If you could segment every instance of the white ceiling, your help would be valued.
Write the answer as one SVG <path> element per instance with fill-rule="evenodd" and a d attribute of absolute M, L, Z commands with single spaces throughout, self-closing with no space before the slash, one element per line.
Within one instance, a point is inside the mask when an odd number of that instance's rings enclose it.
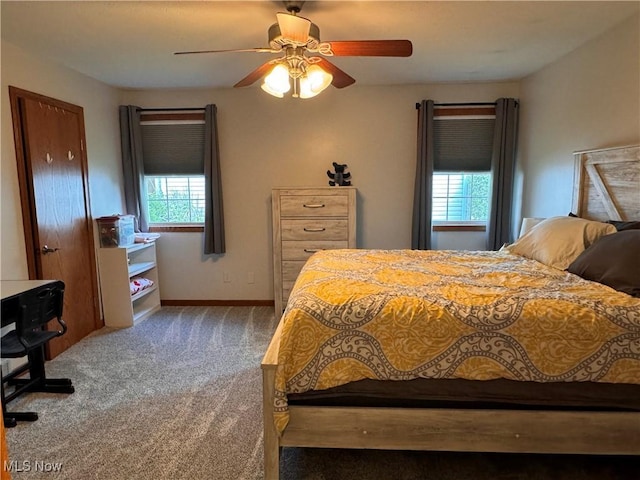
<path fill-rule="evenodd" d="M 640 11 L 640 1 L 510 1 L 306 1 L 301 13 L 320 27 L 321 40 L 410 39 L 415 50 L 411 58 L 334 57 L 331 61 L 364 85 L 421 84 L 436 82 L 471 82 L 516 80 L 531 74 Z M 68 1 L 34 2 L 1 0 L 1 34 L 3 39 L 25 50 L 48 58 L 110 85 L 126 88 L 165 88 L 230 87 L 254 69 L 276 56 L 262 53 L 227 53 L 174 56 L 175 51 L 268 47 L 267 28 L 276 21 L 275 12 L 286 11 L 280 1 L 136 1 Z"/>

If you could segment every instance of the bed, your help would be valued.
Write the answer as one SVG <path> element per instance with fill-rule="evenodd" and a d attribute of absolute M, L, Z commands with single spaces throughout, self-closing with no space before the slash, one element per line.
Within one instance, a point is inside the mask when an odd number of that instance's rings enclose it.
<path fill-rule="evenodd" d="M 265 479 L 278 479 L 280 446 L 306 447 L 636 455 L 640 453 L 640 299 L 508 250 L 497 252 L 445 252 L 347 250 L 317 253 L 304 267 L 262 363 Z M 607 222 L 640 219 L 640 147 L 633 146 L 575 153 L 576 168 L 573 213 L 598 230 L 589 243 L 613 232 Z M 544 322 L 536 322 L 536 312 L 545 312 Z M 381 393 L 379 386 L 393 386 Z"/>

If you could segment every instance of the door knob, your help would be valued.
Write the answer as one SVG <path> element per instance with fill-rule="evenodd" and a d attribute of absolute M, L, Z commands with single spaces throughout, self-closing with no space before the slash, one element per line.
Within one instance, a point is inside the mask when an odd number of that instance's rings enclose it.
<path fill-rule="evenodd" d="M 47 255 L 45 254 L 53 253 L 59 250 L 59 248 L 51 248 L 46 245 L 44 245 L 41 250 L 42 254 Z"/>

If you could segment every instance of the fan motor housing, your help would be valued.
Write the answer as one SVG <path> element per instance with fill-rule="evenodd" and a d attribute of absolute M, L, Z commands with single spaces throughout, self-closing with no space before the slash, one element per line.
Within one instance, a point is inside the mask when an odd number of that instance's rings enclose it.
<path fill-rule="evenodd" d="M 314 48 L 320 41 L 319 27 L 313 23 L 310 24 L 309 35 L 307 40 L 304 44 L 300 44 L 284 37 L 283 37 L 278 23 L 274 23 L 268 30 L 269 43 L 272 48 L 278 48 L 289 45 L 304 46 L 308 46 Z"/>

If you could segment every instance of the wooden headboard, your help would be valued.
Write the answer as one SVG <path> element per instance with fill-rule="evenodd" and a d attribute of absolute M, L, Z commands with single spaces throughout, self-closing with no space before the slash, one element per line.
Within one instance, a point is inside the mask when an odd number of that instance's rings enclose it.
<path fill-rule="evenodd" d="M 634 220 L 640 220 L 640 145 L 628 146 L 578 152 L 574 152 L 575 164 L 574 191 L 572 211 L 580 217 L 598 221 L 617 220 L 629 221 Z"/>

